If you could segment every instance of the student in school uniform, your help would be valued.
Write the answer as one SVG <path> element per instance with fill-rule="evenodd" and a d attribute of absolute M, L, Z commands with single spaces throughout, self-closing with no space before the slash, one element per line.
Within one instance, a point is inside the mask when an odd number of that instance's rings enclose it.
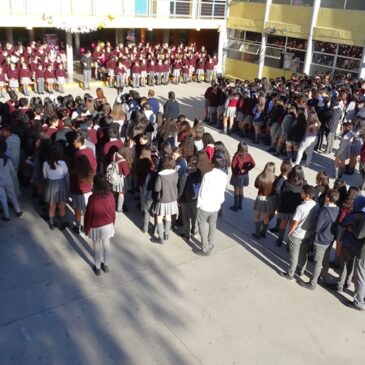
<path fill-rule="evenodd" d="M 57 87 L 59 93 L 64 93 L 65 75 L 65 70 L 63 64 L 64 63 L 60 63 L 58 67 L 55 71 L 55 75 Z"/>
<path fill-rule="evenodd" d="M 156 67 L 155 63 L 153 59 L 151 59 L 147 66 L 148 82 L 148 86 L 154 86 L 155 81 Z"/>
<path fill-rule="evenodd" d="M 16 89 L 19 88 L 19 71 L 14 63 L 10 63 L 10 67 L 8 67 L 6 75 L 7 75 L 8 85 L 9 90 L 15 92 L 16 94 Z"/>
<path fill-rule="evenodd" d="M 50 63 L 47 67 L 47 68 L 44 73 L 46 83 L 47 87 L 47 91 L 49 94 L 53 94 L 55 79 L 55 73 L 51 64 Z"/>
<path fill-rule="evenodd" d="M 264 170 L 258 175 L 255 181 L 255 186 L 258 190 L 258 194 L 254 204 L 255 232 L 251 234 L 255 239 L 266 238 L 266 233 L 268 228 L 270 217 L 272 214 L 274 209 L 274 205 L 272 197 L 273 188 L 275 179 L 275 164 L 272 162 L 267 162 L 265 166 Z"/>
<path fill-rule="evenodd" d="M 95 175 L 93 182 L 93 193 L 89 198 L 85 213 L 84 224 L 84 230 L 86 235 L 90 237 L 93 242 L 94 260 L 94 265 L 93 270 L 96 276 L 100 276 L 102 269 L 105 273 L 109 273 L 110 253 L 110 240 L 115 234 L 114 226 L 116 217 L 115 208 L 115 201 L 112 193 L 110 190 L 110 185 L 105 176 L 106 175 Z"/>
<path fill-rule="evenodd" d="M 156 77 L 156 85 L 161 85 L 163 74 L 164 67 L 163 62 L 161 59 L 159 59 L 155 69 Z"/>
<path fill-rule="evenodd" d="M 0 98 L 5 98 L 5 91 L 6 85 L 5 78 L 5 74 L 3 66 L 0 63 Z"/>
<path fill-rule="evenodd" d="M 135 61 L 132 67 L 132 86 L 135 88 L 139 88 L 140 82 L 140 76 L 141 78 L 140 71 L 140 66 L 138 61 Z"/>
<path fill-rule="evenodd" d="M 255 162 L 251 155 L 248 152 L 248 145 L 244 142 L 240 142 L 238 145 L 237 150 L 232 160 L 231 167 L 232 171 L 232 175 L 230 180 L 230 184 L 234 186 L 234 205 L 229 208 L 237 213 L 238 210 L 242 210 L 242 205 L 244 194 L 244 187 L 247 187 L 249 184 L 249 173 L 255 166 Z"/>
<path fill-rule="evenodd" d="M 25 96 L 29 96 L 29 85 L 31 82 L 31 74 L 26 63 L 22 63 L 21 66 L 21 68 L 19 70 L 19 74 L 20 82 L 23 92 Z"/>
<path fill-rule="evenodd" d="M 46 156 L 46 160 L 43 164 L 43 176 L 46 182 L 45 184 L 44 199 L 49 204 L 48 216 L 49 214 L 49 226 L 52 231 L 55 227 L 56 223 L 55 218 L 57 207 L 60 218 L 60 228 L 63 229 L 67 227 L 66 216 L 66 212 L 65 210 L 69 192 L 69 170 L 63 158 L 62 148 L 60 144 L 54 143 L 50 148 Z"/>
<path fill-rule="evenodd" d="M 117 66 L 115 70 L 116 81 L 116 85 L 117 89 L 122 88 L 125 86 L 125 77 L 126 71 L 125 67 L 122 62 L 123 61 L 118 61 Z"/>
<path fill-rule="evenodd" d="M 10 221 L 10 217 L 8 203 L 8 199 L 9 199 L 15 211 L 18 218 L 24 215 L 20 208 L 16 193 L 16 188 L 14 182 L 15 177 L 16 179 L 16 173 L 13 164 L 11 160 L 6 154 L 7 148 L 7 144 L 4 138 L 0 137 L 0 203 L 2 207 L 4 221 Z"/>
<path fill-rule="evenodd" d="M 39 63 L 35 73 L 36 90 L 38 94 L 44 94 L 45 90 L 45 72 L 41 63 Z"/>

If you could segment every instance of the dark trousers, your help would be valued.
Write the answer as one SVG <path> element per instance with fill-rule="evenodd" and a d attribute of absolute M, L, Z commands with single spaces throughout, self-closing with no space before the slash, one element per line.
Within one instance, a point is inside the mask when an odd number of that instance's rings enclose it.
<path fill-rule="evenodd" d="M 190 203 L 181 203 L 181 211 L 183 226 L 183 231 L 184 235 L 189 236 L 191 231 L 191 233 L 195 233 L 196 229 L 197 211 L 197 201 Z"/>

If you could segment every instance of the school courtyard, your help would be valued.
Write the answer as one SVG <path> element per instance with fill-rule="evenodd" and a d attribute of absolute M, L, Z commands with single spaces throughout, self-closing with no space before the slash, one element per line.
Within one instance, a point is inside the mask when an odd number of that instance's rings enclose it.
<path fill-rule="evenodd" d="M 266 240 L 257 241 L 251 238 L 254 227 L 252 206 L 257 193 L 252 183 L 267 161 L 275 161 L 278 170 L 281 161 L 267 153 L 264 145 L 255 146 L 250 144 L 249 150 L 258 164 L 250 176 L 250 186 L 245 190 L 244 209 L 237 214 L 228 209 L 232 202 L 232 187 L 228 186 L 223 211 L 223 217 L 219 218 L 214 250 L 209 257 L 199 257 L 193 253 L 194 241 L 189 244 L 172 232 L 168 245 L 161 246 L 150 241 L 150 237 L 141 231 L 142 217 L 136 206 L 137 202 L 131 195 L 127 196 L 128 213 L 117 215 L 116 234 L 112 241 L 112 258 L 109 273 L 96 277 L 91 268 L 93 262 L 91 241 L 82 234 L 77 237 L 70 229 L 50 231 L 47 222 L 40 217 L 40 206 L 31 196 L 30 189 L 23 189 L 21 204 L 24 214 L 23 218 L 0 223 L 0 365 L 108 364 L 165 365 L 234 365 L 292 365 L 363 364 L 365 356 L 365 314 L 347 308 L 343 303 L 346 298 L 351 298 L 349 292 L 342 295 L 327 290 L 319 285 L 315 291 L 305 290 L 295 282 L 289 282 L 278 275 L 277 270 L 286 270 L 288 255 L 284 247 L 278 248 L 275 243 L 276 237 L 269 233 Z M 181 111 L 191 119 L 203 116 L 203 95 L 208 84 L 195 84 L 155 87 L 156 94 L 163 103 L 169 90 L 174 90 L 181 105 Z M 305 168 L 307 181 L 313 184 L 317 170 L 333 171 L 333 157 L 315 154 L 313 169 Z M 216 140 L 223 141 L 233 155 L 238 140 L 207 127 Z M 360 185 L 357 174 L 345 177 L 348 184 Z M 116 91 L 104 88 L 110 102 L 114 102 Z M 83 90 L 76 88 L 70 90 L 74 95 L 82 94 Z M 146 89 L 139 89 L 142 96 L 148 94 Z"/>

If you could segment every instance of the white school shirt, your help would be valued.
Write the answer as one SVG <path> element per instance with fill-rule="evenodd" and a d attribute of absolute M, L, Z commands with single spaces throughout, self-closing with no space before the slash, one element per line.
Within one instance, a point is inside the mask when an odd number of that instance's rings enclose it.
<path fill-rule="evenodd" d="M 68 168 L 64 160 L 58 160 L 56 164 L 56 169 L 51 169 L 50 166 L 46 160 L 43 164 L 43 175 L 45 179 L 54 180 L 58 180 L 62 179 L 68 175 Z"/>
<path fill-rule="evenodd" d="M 204 211 L 209 212 L 216 212 L 220 210 L 221 205 L 224 201 L 225 196 L 224 196 L 227 184 L 227 176 L 221 169 L 214 168 L 213 170 L 205 174 L 203 178 L 199 192 L 198 198 L 197 207 Z"/>

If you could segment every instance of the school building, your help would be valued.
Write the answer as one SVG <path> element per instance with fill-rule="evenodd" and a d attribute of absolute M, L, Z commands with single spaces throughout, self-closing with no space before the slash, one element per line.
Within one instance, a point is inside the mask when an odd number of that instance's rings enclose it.
<path fill-rule="evenodd" d="M 185 43 L 195 42 L 198 47 L 205 46 L 210 53 L 217 52 L 221 70 L 223 66 L 223 54 L 226 41 L 226 24 L 227 0 L 0 0 L 0 42 L 8 41 L 12 43 L 22 42 L 26 45 L 29 41 L 46 39 L 52 42 L 54 40 L 65 46 L 67 57 L 67 65 L 69 77 L 73 72 L 73 61 L 78 59 L 80 48 L 87 48 L 97 41 L 108 41 L 112 43 L 129 40 L 133 41 L 168 42 L 176 44 L 181 41 Z"/>
<path fill-rule="evenodd" d="M 365 38 L 364 18 L 365 14 L 365 0 L 232 0 L 229 4 L 227 23 L 227 33 L 228 39 L 225 48 L 225 75 L 231 78 L 241 79 L 288 77 L 293 73 L 300 73 L 313 74 L 317 71 L 324 72 L 351 74 L 357 77 L 365 78 L 365 56 L 364 52 Z"/>

